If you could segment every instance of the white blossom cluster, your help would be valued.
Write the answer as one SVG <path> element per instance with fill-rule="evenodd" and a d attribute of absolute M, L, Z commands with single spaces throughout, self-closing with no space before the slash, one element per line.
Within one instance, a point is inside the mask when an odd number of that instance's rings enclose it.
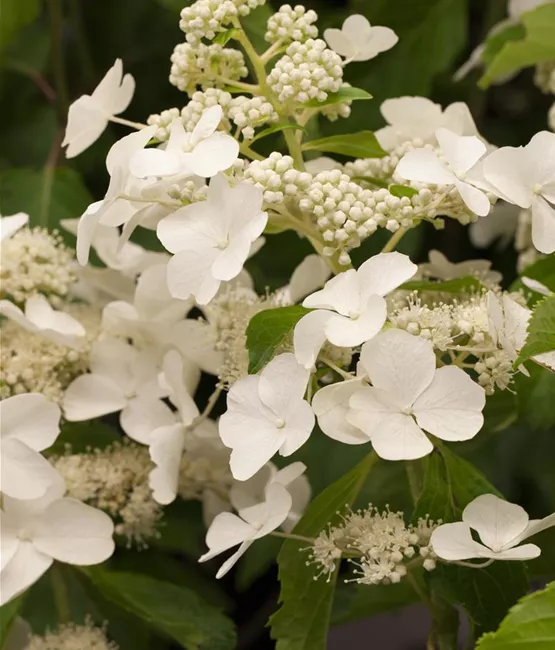
<path fill-rule="evenodd" d="M 29 640 L 26 650 L 118 650 L 119 646 L 114 642 L 108 640 L 106 630 L 102 627 L 95 626 L 91 618 L 87 617 L 84 624 L 66 623 L 61 625 L 55 630 L 49 630 L 43 635 L 32 635 Z"/>
<path fill-rule="evenodd" d="M 180 29 L 185 32 L 187 41 L 196 45 L 202 38 L 213 39 L 217 33 L 222 31 L 230 25 L 234 18 L 247 16 L 252 10 L 265 4 L 266 0 L 197 0 L 191 5 L 181 11 Z"/>
<path fill-rule="evenodd" d="M 189 43 L 183 43 L 176 46 L 171 57 L 170 83 L 174 85 L 180 90 L 192 94 L 199 85 L 204 89 L 212 87 L 221 87 L 247 76 L 248 72 L 243 55 L 239 50 L 224 47 L 215 43 L 208 45 L 201 43 L 193 45 Z"/>
<path fill-rule="evenodd" d="M 318 18 L 316 12 L 312 10 L 308 10 L 302 5 L 293 6 L 286 4 L 280 7 L 268 20 L 265 40 L 270 43 L 275 43 L 284 44 L 290 41 L 305 41 L 309 39 L 316 39 L 318 36 L 318 28 L 314 24 Z"/>
<path fill-rule="evenodd" d="M 341 559 L 346 556 L 355 567 L 354 572 L 355 578 L 346 581 L 369 585 L 399 583 L 407 572 L 407 561 L 415 562 L 414 558 L 420 557 L 424 570 L 431 571 L 436 567 L 436 555 L 430 547 L 430 537 L 433 531 L 441 522 L 434 523 L 428 519 L 419 519 L 416 525 L 406 524 L 402 512 L 391 512 L 388 506 L 383 512 L 369 504 L 367 509 L 348 512 L 342 516 L 338 525 L 330 525 L 317 536 L 312 546 L 308 548 L 309 556 L 308 564 L 314 564 L 317 571 L 317 578 L 326 575 L 329 582 Z"/>

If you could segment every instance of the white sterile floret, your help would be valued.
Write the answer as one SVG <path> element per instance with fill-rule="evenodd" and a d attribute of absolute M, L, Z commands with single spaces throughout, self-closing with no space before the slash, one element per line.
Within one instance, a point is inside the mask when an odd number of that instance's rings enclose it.
<path fill-rule="evenodd" d="M 278 483 L 286 487 L 292 498 L 292 506 L 287 518 L 280 527 L 287 532 L 290 532 L 302 516 L 310 500 L 311 492 L 310 485 L 305 475 L 306 467 L 303 462 L 295 462 L 279 470 L 270 462 L 264 466 L 251 478 L 246 481 L 235 481 L 230 490 L 229 499 L 233 508 L 239 511 L 263 501 L 265 492 L 269 485 L 273 483 Z"/>
<path fill-rule="evenodd" d="M 494 345 L 498 346 L 506 352 L 511 362 L 515 361 L 518 355 L 518 351 L 523 347 L 528 334 L 527 329 L 529 320 L 532 314 L 530 310 L 514 301 L 506 292 L 499 297 L 491 291 L 487 295 L 487 308 L 489 324 L 489 331 Z"/>
<path fill-rule="evenodd" d="M 469 238 L 473 246 L 477 248 L 486 248 L 495 242 L 499 249 L 504 249 L 514 240 L 518 222 L 520 209 L 516 206 L 499 200 L 493 207 L 492 211 L 486 218 L 482 218 L 469 226 Z"/>
<path fill-rule="evenodd" d="M 158 177 L 193 174 L 203 177 L 211 177 L 231 166 L 238 156 L 239 146 L 236 140 L 227 134 L 216 131 L 223 116 L 223 109 L 218 104 L 205 110 L 201 118 L 191 133 L 186 133 L 181 120 L 175 120 L 170 127 L 170 136 L 164 149 L 149 148 L 135 153 L 130 163 L 131 173 L 139 178 Z"/>
<path fill-rule="evenodd" d="M 39 452 L 51 446 L 55 441 L 59 433 L 60 408 L 41 395 L 29 393 L 15 396 L 0 401 L 1 445 L 1 462 L 2 466 L 0 491 L 3 495 L 19 499 L 35 499 L 43 496 L 47 490 L 58 478 L 55 470 Z"/>
<path fill-rule="evenodd" d="M 206 541 L 209 551 L 200 557 L 200 562 L 207 561 L 235 546 L 240 545 L 238 550 L 224 562 L 217 573 L 215 578 L 221 578 L 227 573 L 252 544 L 256 540 L 267 535 L 283 524 L 289 514 L 292 504 L 292 498 L 286 487 L 274 482 L 269 484 L 265 491 L 265 500 L 261 503 L 241 509 L 238 516 L 228 512 L 220 513 L 213 521 L 206 535 Z"/>
<path fill-rule="evenodd" d="M 532 218 L 532 241 L 537 250 L 547 254 L 555 251 L 555 181 L 555 133 L 543 131 L 534 136 L 525 147 L 503 147 L 491 153 L 483 162 L 483 176 L 501 198 L 522 208 L 531 208 Z"/>
<path fill-rule="evenodd" d="M 252 243 L 262 234 L 267 222 L 267 213 L 262 211 L 262 190 L 244 182 L 231 188 L 223 174 L 212 178 L 206 201 L 183 207 L 159 222 L 157 233 L 160 240 L 167 250 L 174 254 L 167 267 L 167 277 L 170 293 L 177 298 L 185 299 L 193 295 L 198 303 L 205 305 L 213 299 L 222 283 L 238 276 L 249 254 Z"/>
<path fill-rule="evenodd" d="M 13 320 L 26 330 L 34 334 L 39 334 L 56 342 L 76 349 L 83 343 L 86 332 L 84 327 L 73 317 L 63 311 L 54 310 L 46 298 L 41 295 L 36 295 L 26 300 L 23 311 L 10 301 L 0 300 L 0 314 Z"/>
<path fill-rule="evenodd" d="M 242 51 L 230 48 L 225 48 L 215 43 L 208 45 L 197 43 L 193 45 L 189 43 L 181 43 L 175 47 L 171 57 L 172 64 L 170 74 L 169 81 L 180 90 L 192 95 L 200 85 L 204 90 L 223 87 L 234 81 L 238 81 L 249 74 Z"/>
<path fill-rule="evenodd" d="M 67 146 L 66 157 L 71 158 L 80 154 L 95 142 L 107 127 L 110 118 L 124 111 L 130 103 L 135 89 L 135 80 L 130 74 L 123 75 L 123 67 L 121 59 L 116 59 L 115 63 L 108 71 L 91 95 L 84 95 L 71 104 L 69 108 L 66 130 L 62 146 Z"/>
<path fill-rule="evenodd" d="M 555 513 L 541 520 L 530 520 L 528 515 L 521 506 L 506 501 L 492 494 L 485 494 L 478 497 L 468 504 L 463 511 L 462 522 L 444 524 L 435 529 L 431 536 L 431 545 L 437 556 L 447 561 L 458 561 L 479 558 L 491 560 L 529 560 L 538 557 L 542 550 L 535 544 L 520 544 L 525 540 L 542 531 L 555 525 Z M 472 538 L 472 529 L 478 533 L 481 543 Z"/>
<path fill-rule="evenodd" d="M 315 39 L 318 35 L 318 30 L 317 26 L 313 24 L 317 21 L 318 17 L 314 10 L 308 10 L 302 5 L 293 6 L 286 4 L 280 7 L 278 11 L 270 16 L 267 23 L 267 30 L 265 36 L 265 40 L 270 43 L 286 43 L 290 41 L 304 41 L 310 38 Z"/>
<path fill-rule="evenodd" d="M 80 376 L 69 385 L 64 395 L 62 405 L 66 421 L 84 421 L 112 413 L 121 411 L 120 420 L 124 429 L 126 418 L 131 417 L 135 410 L 140 408 L 142 398 L 154 398 L 165 396 L 168 392 L 160 387 L 157 380 L 159 368 L 158 356 L 155 350 L 138 350 L 126 342 L 115 339 L 104 339 L 95 343 L 91 351 L 90 364 L 90 373 Z"/>
<path fill-rule="evenodd" d="M 341 29 L 330 28 L 325 30 L 324 37 L 330 48 L 344 57 L 348 61 L 367 61 L 388 50 L 395 46 L 399 39 L 393 30 L 387 27 L 379 26 L 372 27 L 367 19 L 363 15 L 355 14 L 348 17 L 344 22 Z"/>
<path fill-rule="evenodd" d="M 114 528 L 112 521 L 108 515 L 75 499 L 63 497 L 66 488 L 63 481 L 59 476 L 57 482 L 52 485 L 44 496 L 38 499 L 22 501 L 3 495 L 2 514 L 2 561 L 0 573 L 0 605 L 4 605 L 33 584 L 47 571 L 54 561 L 83 566 L 98 564 L 109 558 L 114 550 L 113 532 Z"/>
<path fill-rule="evenodd" d="M 436 130 L 436 136 L 445 162 L 441 161 L 436 153 L 426 148 L 416 149 L 403 157 L 396 168 L 396 173 L 408 180 L 422 182 L 437 185 L 454 185 L 464 202 L 471 211 L 480 216 L 484 216 L 489 213 L 491 206 L 488 196 L 473 183 L 468 174 L 487 151 L 486 146 L 477 136 L 460 136 L 445 128 Z"/>
<path fill-rule="evenodd" d="M 29 214 L 22 212 L 7 216 L 0 216 L 0 241 L 2 241 L 10 238 L 22 228 L 28 224 L 29 218 Z"/>
<path fill-rule="evenodd" d="M 422 457 L 433 451 L 433 445 L 424 432 L 425 431 L 443 440 L 452 441 L 468 440 L 476 435 L 483 425 L 482 411 L 485 404 L 485 393 L 483 388 L 477 384 L 460 368 L 453 366 L 446 366 L 436 370 L 436 357 L 431 343 L 423 338 L 413 336 L 401 330 L 390 329 L 380 334 L 362 347 L 361 362 L 373 385 L 360 388 L 349 399 L 350 410 L 347 416 L 349 423 L 365 433 L 379 456 L 388 460 L 408 460 Z"/>
<path fill-rule="evenodd" d="M 368 260 L 356 271 L 352 269 L 338 275 L 327 282 L 323 289 L 305 298 L 302 306 L 316 309 L 299 320 L 294 331 L 294 342 L 295 354 L 299 362 L 307 368 L 312 368 L 317 358 L 319 351 L 326 340 L 339 347 L 353 347 L 361 344 L 375 336 L 384 325 L 387 315 L 387 307 L 384 297 L 412 277 L 418 269 L 407 256 L 394 252 L 377 255 Z"/>
<path fill-rule="evenodd" d="M 459 135 L 478 135 L 477 129 L 469 109 L 465 103 L 459 102 L 451 104 L 442 110 L 441 106 L 424 97 L 414 96 L 406 96 L 384 100 L 380 107 L 381 114 L 389 125 L 376 131 L 375 135 L 382 147 L 389 151 L 408 141 L 419 139 L 425 144 L 437 145 L 435 133 L 438 128 L 445 128 Z"/>
<path fill-rule="evenodd" d="M 225 30 L 235 18 L 247 16 L 254 9 L 265 4 L 266 0 L 196 0 L 191 6 L 185 7 L 181 12 L 180 29 L 185 32 L 187 41 L 191 43 L 198 43 L 203 37 L 212 40 L 220 32 Z"/>
<path fill-rule="evenodd" d="M 292 353 L 286 353 L 277 356 L 264 368 L 260 375 L 250 375 L 239 380 L 233 385 L 228 394 L 228 411 L 220 418 L 219 427 L 220 437 L 225 445 L 232 449 L 230 467 L 234 477 L 239 480 L 247 480 L 259 470 L 278 452 L 283 456 L 289 456 L 302 446 L 308 439 L 314 426 L 315 417 L 309 404 L 304 399 L 310 373 L 299 364 Z"/>
<path fill-rule="evenodd" d="M 313 99 L 320 101 L 325 101 L 330 93 L 338 92 L 343 83 L 343 70 L 342 61 L 338 54 L 326 47 L 326 43 L 320 39 L 309 39 L 303 43 L 295 41 L 289 45 L 284 56 L 278 60 L 266 80 L 271 89 L 277 95 L 280 102 L 287 104 L 301 104 Z"/>
<path fill-rule="evenodd" d="M 254 136 L 255 129 L 266 124 L 274 123 L 278 121 L 279 117 L 271 103 L 267 101 L 264 97 L 258 96 L 249 97 L 243 96 L 239 96 L 233 98 L 230 102 L 227 111 L 228 117 L 235 125 L 241 129 L 241 132 L 246 139 L 252 139 Z"/>
<path fill-rule="evenodd" d="M 475 259 L 457 263 L 450 262 L 444 254 L 436 250 L 431 250 L 428 256 L 429 262 L 419 265 L 420 270 L 424 275 L 446 281 L 467 276 L 474 276 L 479 278 L 483 282 L 489 284 L 495 284 L 500 282 L 502 278 L 502 274 L 491 269 L 492 262 L 488 260 Z"/>

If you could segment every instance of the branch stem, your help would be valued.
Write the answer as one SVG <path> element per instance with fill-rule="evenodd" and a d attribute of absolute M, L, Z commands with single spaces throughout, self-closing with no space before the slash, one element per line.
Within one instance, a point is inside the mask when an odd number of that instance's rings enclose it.
<path fill-rule="evenodd" d="M 395 232 L 386 244 L 381 251 L 381 253 L 385 253 L 393 251 L 397 245 L 407 232 L 407 229 L 401 227 Z"/>
<path fill-rule="evenodd" d="M 110 116 L 109 119 L 111 122 L 123 125 L 128 126 L 137 130 L 141 130 L 147 127 L 146 124 L 130 121 L 126 119 L 115 116 Z"/>

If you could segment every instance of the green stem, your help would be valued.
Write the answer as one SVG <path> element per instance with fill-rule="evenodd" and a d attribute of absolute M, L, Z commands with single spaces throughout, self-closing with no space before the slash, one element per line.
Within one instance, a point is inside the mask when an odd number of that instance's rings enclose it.
<path fill-rule="evenodd" d="M 277 531 L 273 531 L 270 535 L 274 537 L 291 540 L 299 541 L 313 545 L 316 540 L 313 538 L 307 537 L 290 533 L 285 533 Z"/>
<path fill-rule="evenodd" d="M 50 569 L 50 577 L 54 600 L 58 616 L 58 621 L 61 623 L 67 623 L 71 621 L 71 611 L 69 597 L 66 584 L 64 580 L 61 568 L 56 562 Z"/>
<path fill-rule="evenodd" d="M 383 248 L 381 253 L 385 253 L 393 251 L 397 245 L 406 233 L 407 229 L 401 227 L 395 232 Z"/>
<path fill-rule="evenodd" d="M 56 92 L 58 112 L 61 123 L 65 123 L 69 104 L 68 96 L 68 91 L 63 54 L 63 15 L 62 0 L 49 0 L 48 5 L 50 24 L 52 56 L 52 65 Z"/>

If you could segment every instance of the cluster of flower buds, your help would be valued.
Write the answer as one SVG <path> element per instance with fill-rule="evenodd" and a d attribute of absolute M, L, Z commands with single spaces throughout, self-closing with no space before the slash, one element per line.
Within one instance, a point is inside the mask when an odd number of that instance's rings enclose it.
<path fill-rule="evenodd" d="M 318 17 L 314 10 L 308 10 L 302 5 L 293 6 L 286 4 L 280 7 L 278 11 L 271 16 L 268 20 L 265 40 L 270 43 L 286 43 L 290 41 L 305 41 L 308 39 L 316 39 L 318 36 L 318 29 L 315 23 Z"/>
<path fill-rule="evenodd" d="M 247 16 L 252 10 L 265 4 L 266 0 L 196 0 L 192 5 L 184 8 L 181 12 L 180 28 L 186 34 L 186 38 L 189 43 L 196 44 L 203 38 L 211 40 L 220 32 L 224 30 L 230 25 L 234 18 Z"/>

